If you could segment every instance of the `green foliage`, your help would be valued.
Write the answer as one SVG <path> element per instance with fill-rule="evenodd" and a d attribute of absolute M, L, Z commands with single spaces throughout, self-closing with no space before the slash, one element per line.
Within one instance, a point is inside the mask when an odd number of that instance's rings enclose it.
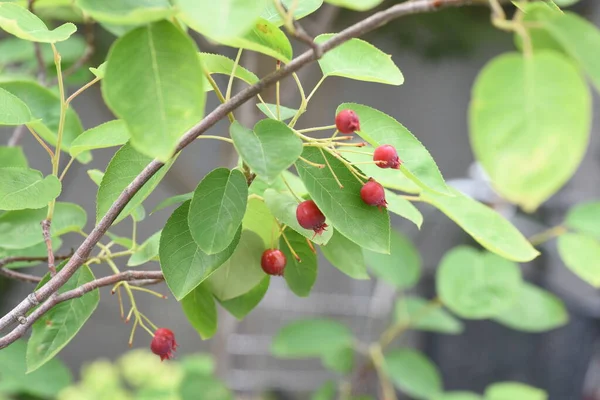
<path fill-rule="evenodd" d="M 351 241 L 337 231 L 333 231 L 333 235 L 327 244 L 320 247 L 323 254 L 332 265 L 339 270 L 353 279 L 368 280 L 369 276 L 366 269 L 366 264 L 363 255 L 362 248 L 357 244 Z"/>
<path fill-rule="evenodd" d="M 87 130 L 73 140 L 71 144 L 69 152 L 72 157 L 76 157 L 80 154 L 86 151 L 124 145 L 129 139 L 129 133 L 125 123 L 121 120 L 113 120 Z"/>
<path fill-rule="evenodd" d="M 402 326 L 408 326 L 412 329 L 434 332 L 449 334 L 459 334 L 463 332 L 463 326 L 462 322 L 451 315 L 438 305 L 429 303 L 422 298 L 411 296 L 400 298 L 396 303 L 394 317 L 395 324 Z"/>
<path fill-rule="evenodd" d="M 384 0 L 325 0 L 325 2 L 329 3 L 336 6 L 343 7 L 358 11 L 365 11 L 375 7 L 380 4 Z"/>
<path fill-rule="evenodd" d="M 228 300 L 220 301 L 221 306 L 239 320 L 243 319 L 258 305 L 265 295 L 268 289 L 270 281 L 270 276 L 265 276 L 253 289 L 242 295 Z"/>
<path fill-rule="evenodd" d="M 442 382 L 441 377 L 434 363 L 421 353 L 411 349 L 398 349 L 387 352 L 385 356 L 385 370 L 393 382 L 400 390 L 417 399 L 428 399 L 436 395 L 442 391 Z"/>
<path fill-rule="evenodd" d="M 128 267 L 133 267 L 141 265 L 146 263 L 150 261 L 157 261 L 159 252 L 159 245 L 161 234 L 161 230 L 152 235 L 143 243 L 136 248 L 131 256 L 127 262 Z"/>
<path fill-rule="evenodd" d="M 0 146 L 0 168 L 10 167 L 23 168 L 27 168 L 29 165 L 26 157 L 21 147 L 14 147 Z"/>
<path fill-rule="evenodd" d="M 276 119 L 276 120 L 285 121 L 290 119 L 294 117 L 299 110 L 283 106 L 280 105 L 279 110 L 279 118 L 277 118 L 277 105 L 269 103 L 258 103 L 257 106 L 261 112 L 269 118 Z"/>
<path fill-rule="evenodd" d="M 585 202 L 572 207 L 566 215 L 564 223 L 567 227 L 585 235 L 590 236 L 600 241 L 600 202 Z"/>
<path fill-rule="evenodd" d="M 299 1 L 295 3 L 294 0 L 283 0 L 282 2 L 289 11 L 295 5 L 293 16 L 296 21 L 311 14 L 319 9 L 323 5 L 323 0 L 307 0 Z M 268 2 L 262 12 L 261 17 L 269 21 L 278 26 L 284 25 L 284 22 L 273 2 Z"/>
<path fill-rule="evenodd" d="M 263 200 L 256 198 L 248 198 L 247 206 L 242 223 L 243 228 L 252 231 L 260 236 L 263 240 L 265 247 L 272 247 L 278 238 L 279 236 L 279 227 L 276 219 L 271 213 Z"/>
<path fill-rule="evenodd" d="M 212 294 L 208 288 L 201 284 L 194 289 L 181 300 L 181 305 L 186 316 L 194 328 L 198 333 L 202 339 L 207 339 L 211 337 L 216 333 L 217 327 L 217 311 L 215 302 Z"/>
<path fill-rule="evenodd" d="M 41 172 L 36 170 L 27 168 L 6 167 L 0 169 L 0 210 L 13 210 L 34 209 L 43 208 L 51 201 L 58 197 L 61 191 L 62 187 L 61 183 L 56 176 L 52 175 L 44 177 Z"/>
<path fill-rule="evenodd" d="M 512 399 L 527 400 L 546 400 L 548 397 L 544 391 L 518 382 L 503 382 L 499 383 L 496 383 L 487 387 L 485 391 L 485 400 L 508 400 Z"/>
<path fill-rule="evenodd" d="M 31 112 L 25 103 L 17 97 L 4 89 L 0 89 L 0 104 L 4 104 L 0 112 L 0 125 L 19 125 L 27 123 L 32 120 Z"/>
<path fill-rule="evenodd" d="M 251 30 L 243 36 L 233 37 L 225 39 L 219 39 L 218 41 L 226 45 L 243 49 L 247 49 L 261 53 L 282 61 L 286 63 L 290 62 L 293 56 L 293 50 L 290 42 L 286 35 L 274 24 L 260 17 L 255 23 Z"/>
<path fill-rule="evenodd" d="M 53 43 L 66 40 L 76 31 L 76 26 L 71 23 L 67 23 L 60 26 L 53 30 L 49 30 L 42 20 L 25 8 L 13 3 L 8 2 L 0 3 L 0 28 L 22 39 L 36 42 L 49 43 Z"/>
<path fill-rule="evenodd" d="M 286 257 L 287 263 L 284 272 L 284 277 L 289 287 L 297 296 L 304 297 L 308 297 L 317 277 L 317 259 L 316 254 L 309 245 L 307 239 L 298 233 L 291 231 L 284 231 L 279 241 L 279 247 Z M 291 252 L 290 247 L 293 248 L 299 260 Z M 289 247 L 288 245 L 285 239 L 289 242 Z"/>
<path fill-rule="evenodd" d="M 390 254 L 383 254 L 363 249 L 364 256 L 371 272 L 388 283 L 400 289 L 406 289 L 415 285 L 419 279 L 421 274 L 421 259 L 417 249 L 413 245 L 404 235 L 392 230 L 391 235 Z"/>
<path fill-rule="evenodd" d="M 600 287 L 600 263 L 598 262 L 600 255 L 600 242 L 594 238 L 584 234 L 572 233 L 568 233 L 558 237 L 558 248 L 560 256 L 567 267 L 575 274 L 588 283 L 595 287 Z"/>
<path fill-rule="evenodd" d="M 228 76 L 232 74 L 237 78 L 249 84 L 255 84 L 259 79 L 255 74 L 239 65 L 236 65 L 234 61 L 222 55 L 206 53 L 200 53 L 200 55 L 203 67 L 208 74 L 222 74 Z M 209 91 L 213 89 L 207 80 L 204 84 L 204 90 Z"/>

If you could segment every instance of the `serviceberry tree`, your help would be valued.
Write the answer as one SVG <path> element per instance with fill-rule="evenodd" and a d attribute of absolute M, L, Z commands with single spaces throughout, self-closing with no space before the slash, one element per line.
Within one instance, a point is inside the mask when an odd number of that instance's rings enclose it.
<path fill-rule="evenodd" d="M 491 319 L 516 330 L 539 333 L 567 324 L 568 314 L 560 298 L 523 280 L 518 263 L 531 261 L 541 254 L 535 247 L 558 236 L 558 249 L 567 268 L 592 286 L 600 287 L 600 202 L 581 204 L 569 211 L 563 223 L 527 239 L 498 212 L 447 185 L 431 154 L 409 130 L 394 118 L 364 104 L 346 103 L 331 111 L 331 125 L 297 129 L 296 125 L 325 79 L 350 79 L 399 86 L 405 78 L 391 57 L 358 37 L 402 16 L 473 4 L 490 8 L 492 25 L 514 36 L 518 52 L 498 55 L 485 66 L 474 84 L 469 112 L 471 148 L 500 196 L 531 214 L 570 180 L 584 155 L 590 134 L 591 97 L 586 78 L 600 90 L 600 31 L 580 16 L 560 9 L 574 0 L 520 1 L 510 5 L 511 19 L 500 0 L 412 0 L 387 7 L 383 0 L 324 0 L 331 5 L 358 11 L 382 8 L 341 31 L 311 36 L 298 21 L 322 7 L 323 0 L 151 0 L 140 2 L 108 0 L 0 2 L 0 28 L 9 34 L 0 44 L 0 125 L 16 127 L 6 146 L 0 148 L 0 274 L 38 286 L 0 319 L 0 349 L 13 349 L 10 357 L 26 357 L 26 371 L 51 371 L 55 358 L 96 311 L 101 287 L 109 287 L 120 307 L 123 320 L 132 322 L 129 346 L 139 328 L 150 336 L 141 342 L 164 361 L 172 358 L 177 347 L 176 332 L 150 319 L 136 305 L 136 293 L 145 292 L 164 297 L 147 287 L 163 280 L 202 339 L 209 339 L 217 330 L 217 303 L 240 320 L 248 316 L 268 290 L 270 279 L 283 279 L 297 296 L 309 296 L 317 275 L 317 250 L 350 279 L 368 279 L 369 273 L 402 291 L 415 285 L 420 275 L 419 255 L 408 239 L 390 226 L 390 212 L 421 226 L 423 218 L 414 202 L 437 208 L 470 234 L 481 248 L 462 246 L 449 250 L 436 272 L 437 296 L 429 300 L 405 295 L 398 301 L 392 323 L 373 344 L 360 343 L 342 323 L 323 319 L 295 321 L 273 337 L 272 354 L 282 358 L 320 357 L 325 366 L 343 375 L 338 383 L 328 382 L 317 393 L 319 399 L 350 398 L 361 391 L 361 370 L 376 369 L 383 399 L 396 399 L 396 388 L 417 399 L 462 400 L 483 398 L 476 393 L 445 392 L 436 366 L 420 352 L 407 348 L 389 348 L 408 328 L 459 335 L 463 319 Z M 235 168 L 218 168 L 201 177 L 195 191 L 165 199 L 152 212 L 176 205 L 164 228 L 139 244 L 135 229 L 146 216 L 143 204 L 185 148 L 197 139 L 223 141 L 233 146 L 240 160 Z M 74 163 L 88 164 L 96 149 L 118 147 L 106 169 L 87 171 L 97 186 L 95 228 L 83 232 L 88 217 L 80 205 L 59 201 L 65 177 Z M 71 104 L 83 92 L 97 83 L 115 119 L 85 131 Z M 89 68 L 91 79 L 74 91 L 73 76 L 86 76 L 95 45 L 92 25 L 97 24 L 117 36 L 102 64 Z M 512 381 L 489 385 L 485 399 L 545 400 L 545 392 Z M 48 155 L 48 168 L 44 172 L 32 169 L 19 145 L 21 137 L 31 134 Z M 258 52 L 273 59 L 273 72 L 260 77 L 240 63 L 242 52 Z M 235 60 L 198 49 L 191 33 L 239 50 Z M 302 101 L 293 108 L 281 105 L 279 81 L 292 76 Z M 236 110 L 246 102 L 254 102 L 265 117 L 252 127 L 236 121 Z M 317 61 L 323 76 L 309 92 L 295 72 Z M 72 252 L 61 250 L 61 235 L 81 233 L 81 245 Z M 108 229 L 129 217 L 134 222 L 130 238 L 115 235 Z M 229 121 L 228 136 L 204 135 L 207 130 L 226 117 Z M 116 260 L 126 257 L 128 268 L 159 260 L 160 269 L 119 269 Z M 46 274 L 23 273 L 18 268 L 47 263 Z M 267 104 L 262 97 L 264 88 L 276 85 L 276 99 Z M 223 104 L 205 111 L 206 96 L 215 95 Z M 308 47 L 304 53 L 294 56 L 290 39 Z M 230 77 L 225 88 L 217 86 L 215 73 Z M 112 274 L 96 279 L 96 270 L 107 267 Z M 248 84 L 234 94 L 234 79 Z"/>

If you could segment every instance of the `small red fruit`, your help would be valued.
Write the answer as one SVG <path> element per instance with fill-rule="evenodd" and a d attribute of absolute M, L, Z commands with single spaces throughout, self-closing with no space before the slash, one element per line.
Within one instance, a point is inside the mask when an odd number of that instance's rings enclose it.
<path fill-rule="evenodd" d="M 385 199 L 385 192 L 383 186 L 376 181 L 371 177 L 363 186 L 360 191 L 361 199 L 368 205 L 373 206 L 377 206 L 380 210 L 388 205 Z"/>
<path fill-rule="evenodd" d="M 399 158 L 395 148 L 390 145 L 383 145 L 376 148 L 373 155 L 373 161 L 377 162 L 377 166 L 381 168 L 386 168 L 399 169 L 402 162 Z"/>
<path fill-rule="evenodd" d="M 296 212 L 297 221 L 302 227 L 306 229 L 311 229 L 315 231 L 315 235 L 322 233 L 328 225 L 325 222 L 326 218 L 316 204 L 311 200 L 306 200 L 298 205 Z"/>
<path fill-rule="evenodd" d="M 270 275 L 274 275 L 279 276 L 283 275 L 283 274 L 287 261 L 285 254 L 281 250 L 277 249 L 268 249 L 263 252 L 261 260 L 261 265 L 264 272 Z"/>
<path fill-rule="evenodd" d="M 174 333 L 170 330 L 166 328 L 158 328 L 155 333 L 150 346 L 152 352 L 160 357 L 162 362 L 165 359 L 169 359 L 173 358 L 173 353 L 177 347 L 177 342 L 176 344 Z"/>
<path fill-rule="evenodd" d="M 349 134 L 354 132 L 360 130 L 360 123 L 358 115 L 352 110 L 348 109 L 344 109 L 337 114 L 335 120 L 336 126 L 339 132 L 343 134 Z"/>

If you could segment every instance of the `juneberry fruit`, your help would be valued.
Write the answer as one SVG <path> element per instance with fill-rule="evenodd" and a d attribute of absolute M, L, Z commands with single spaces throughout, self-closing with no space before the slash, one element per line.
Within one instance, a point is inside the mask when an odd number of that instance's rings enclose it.
<path fill-rule="evenodd" d="M 261 260 L 261 265 L 264 272 L 270 275 L 274 275 L 279 276 L 283 275 L 287 260 L 285 254 L 281 250 L 277 249 L 268 249 L 263 252 Z"/>
<path fill-rule="evenodd" d="M 371 177 L 363 186 L 360 191 L 361 199 L 368 205 L 373 206 L 377 206 L 380 210 L 386 207 L 387 203 L 385 199 L 385 194 L 383 186 L 373 179 Z"/>
<path fill-rule="evenodd" d="M 335 120 L 337 130 L 343 134 L 349 134 L 354 132 L 360 130 L 360 124 L 358 115 L 352 110 L 348 109 L 344 109 L 337 114 Z"/>
<path fill-rule="evenodd" d="M 399 169 L 402 162 L 399 158 L 395 148 L 390 145 L 383 145 L 376 148 L 373 155 L 373 161 L 375 161 L 377 166 L 381 168 L 386 168 Z"/>
<path fill-rule="evenodd" d="M 173 358 L 173 352 L 176 350 L 177 346 L 175 339 L 174 333 L 170 330 L 166 328 L 160 328 L 156 330 L 150 346 L 152 352 L 160 357 L 162 362 L 165 359 L 169 359 Z"/>
<path fill-rule="evenodd" d="M 302 227 L 306 229 L 311 229 L 315 231 L 315 235 L 320 234 L 324 231 L 327 226 L 325 223 L 326 218 L 316 204 L 311 200 L 306 200 L 298 205 L 296 212 L 297 221 Z"/>

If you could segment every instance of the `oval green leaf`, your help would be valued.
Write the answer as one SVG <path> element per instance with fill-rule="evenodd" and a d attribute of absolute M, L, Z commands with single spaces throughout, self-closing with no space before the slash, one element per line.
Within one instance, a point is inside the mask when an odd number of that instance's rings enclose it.
<path fill-rule="evenodd" d="M 338 232 L 334 230 L 333 235 L 326 245 L 321 246 L 321 250 L 328 261 L 336 268 L 345 274 L 357 280 L 366 280 L 370 279 L 366 269 L 366 266 L 361 247 Z"/>
<path fill-rule="evenodd" d="M 164 19 L 172 15 L 176 12 L 171 6 L 168 0 L 145 0 L 142 2 L 135 0 L 104 0 L 100 1 L 92 0 L 76 0 L 77 5 L 87 14 L 91 16 L 96 20 L 105 23 L 119 25 L 139 25 Z"/>
<path fill-rule="evenodd" d="M 388 352 L 385 356 L 385 361 L 384 368 L 396 387 L 416 399 L 428 399 L 440 393 L 443 389 L 441 376 L 435 364 L 424 355 L 416 350 L 408 349 L 399 349 Z"/>
<path fill-rule="evenodd" d="M 126 123 L 134 147 L 143 154 L 166 161 L 172 156 L 179 139 L 183 134 L 202 118 L 204 113 L 205 93 L 203 87 L 204 78 L 201 64 L 195 44 L 186 34 L 169 22 L 161 21 L 130 31 L 114 43 L 108 55 L 106 72 L 102 84 L 102 91 L 106 102 L 113 112 Z"/>
<path fill-rule="evenodd" d="M 277 116 L 277 105 L 269 103 L 258 103 L 257 106 L 261 112 L 269 118 L 281 121 L 285 121 L 294 117 L 298 111 L 297 109 L 294 109 L 283 106 L 279 106 L 279 119 Z"/>
<path fill-rule="evenodd" d="M 193 195 L 193 192 L 172 196 L 161 201 L 150 213 L 151 214 L 166 208 L 172 205 L 179 204 L 192 199 Z"/>
<path fill-rule="evenodd" d="M 248 189 L 246 179 L 241 171 L 236 169 L 232 170 L 224 168 L 218 168 L 206 175 L 196 188 L 191 202 L 188 217 L 188 223 L 191 235 L 200 249 L 208 254 L 216 254 L 227 248 L 233 240 L 242 222 L 247 205 Z"/>
<path fill-rule="evenodd" d="M 414 286 L 418 281 L 421 275 L 421 259 L 417 250 L 408 238 L 399 232 L 392 230 L 390 240 L 390 254 L 383 254 L 363 249 L 363 253 L 370 270 L 375 276 L 400 289 L 405 289 Z"/>
<path fill-rule="evenodd" d="M 360 119 L 361 130 L 357 133 L 374 147 L 385 144 L 393 145 L 397 150 L 403 163 L 399 170 L 420 187 L 432 190 L 441 194 L 451 194 L 435 162 L 429 152 L 411 132 L 393 118 L 379 111 L 367 106 L 351 103 L 343 103 L 337 109 L 336 114 L 343 109 L 350 109 L 356 112 Z"/>
<path fill-rule="evenodd" d="M 306 16 L 311 14 L 319 9 L 323 3 L 323 0 L 304 0 L 300 1 L 292 0 L 282 0 L 283 4 L 289 11 L 293 5 L 295 7 L 293 15 L 295 20 L 298 20 Z M 285 24 L 283 20 L 272 1 L 267 3 L 260 16 L 278 26 Z"/>
<path fill-rule="evenodd" d="M 443 304 L 455 313 L 464 318 L 473 319 L 483 319 L 497 316 L 511 308 L 519 298 L 522 283 L 520 270 L 517 264 L 491 253 L 478 251 L 470 247 L 460 246 L 449 251 L 440 262 L 436 277 L 436 284 L 437 292 Z"/>
<path fill-rule="evenodd" d="M 476 157 L 490 177 L 495 188 L 507 199 L 519 205 L 526 211 L 531 212 L 555 193 L 571 178 L 584 156 L 589 140 L 591 117 L 591 98 L 587 84 L 576 67 L 564 57 L 552 52 L 539 52 L 526 61 L 520 54 L 506 54 L 495 58 L 482 70 L 474 85 L 469 113 L 471 144 Z M 565 101 L 560 103 L 548 101 L 549 96 L 557 96 Z"/>
<path fill-rule="evenodd" d="M 57 198 L 61 192 L 62 187 L 61 183 L 56 176 L 52 175 L 44 177 L 41 172 L 36 170 L 27 168 L 6 167 L 0 169 L 0 210 L 12 210 L 35 209 L 46 207 L 49 202 Z"/>
<path fill-rule="evenodd" d="M 68 39 L 77 29 L 73 23 L 66 23 L 53 30 L 49 30 L 43 21 L 27 9 L 14 3 L 8 2 L 2 2 L 0 5 L 0 28 L 13 35 L 22 39 L 34 42 L 49 43 L 54 43 Z"/>
<path fill-rule="evenodd" d="M 2 108 L 0 108 L 0 125 L 20 125 L 28 123 L 32 120 L 31 112 L 25 103 L 17 97 L 4 89 L 0 88 L 0 104 L 2 104 Z"/>
<path fill-rule="evenodd" d="M 324 165 L 329 164 L 331 168 L 318 168 L 301 161 L 295 163 L 299 174 L 312 198 L 334 228 L 349 239 L 366 249 L 381 253 L 390 253 L 390 225 L 389 216 L 386 210 L 381 211 L 376 207 L 366 205 L 360 197 L 361 184 L 342 162 L 328 153 L 322 152 L 317 148 L 311 147 L 306 147 L 302 155 L 306 159 L 314 163 Z M 343 187 L 339 187 L 331 170 L 333 170 Z"/>
<path fill-rule="evenodd" d="M 132 267 L 138 266 L 146 263 L 150 261 L 157 261 L 158 259 L 160 238 L 161 236 L 161 230 L 152 235 L 143 243 L 137 247 L 127 262 L 127 266 Z"/>
<path fill-rule="evenodd" d="M 387 210 L 406 219 L 412 222 L 420 229 L 423 221 L 423 217 L 421 213 L 410 201 L 391 191 L 385 189 L 385 196 L 387 203 Z"/>
<path fill-rule="evenodd" d="M 421 196 L 423 200 L 433 205 L 455 222 L 486 249 L 510 260 L 521 262 L 531 261 L 540 254 L 511 223 L 491 208 L 453 189 L 454 197 L 437 195 L 429 192 L 424 192 Z"/>
<path fill-rule="evenodd" d="M 357 11 L 365 11 L 373 8 L 383 2 L 383 0 L 325 0 L 325 2 L 336 6 L 346 8 Z"/>
<path fill-rule="evenodd" d="M 391 55 L 385 53 L 369 43 L 360 39 L 354 38 L 333 49 L 325 54 L 318 62 L 324 76 L 337 76 L 356 80 L 393 85 L 400 85 L 404 82 L 404 78 L 401 72 L 391 59 Z M 317 44 L 322 44 L 336 35 L 333 34 L 321 34 L 314 39 Z"/>
<path fill-rule="evenodd" d="M 265 119 L 260 121 L 255 125 L 253 130 L 247 129 L 237 122 L 233 122 L 230 127 L 230 135 L 239 154 L 258 176 L 270 183 L 274 181 L 281 173 L 292 165 L 303 152 L 303 142 L 285 123 L 272 119 Z"/>
<path fill-rule="evenodd" d="M 9 167 L 28 168 L 28 162 L 26 157 L 23 151 L 22 147 L 16 147 L 0 146 L 0 167 Z"/>
<path fill-rule="evenodd" d="M 272 247 L 278 241 L 280 229 L 276 220 L 263 200 L 253 197 L 248 199 L 246 211 L 244 215 L 242 223 L 243 229 L 250 230 L 258 234 L 262 239 L 266 247 Z"/>
<path fill-rule="evenodd" d="M 76 157 L 84 151 L 119 146 L 125 144 L 129 138 L 129 133 L 125 123 L 121 120 L 113 120 L 87 130 L 73 140 L 71 144 L 69 152 L 72 157 Z"/>
<path fill-rule="evenodd" d="M 268 289 L 270 281 L 270 276 L 265 276 L 255 287 L 243 295 L 224 301 L 220 301 L 221 306 L 224 308 L 237 319 L 240 320 L 244 319 L 260 302 L 264 297 Z"/>
<path fill-rule="evenodd" d="M 198 285 L 195 289 L 185 296 L 181 301 L 181 305 L 186 316 L 191 325 L 198 333 L 200 337 L 204 340 L 211 338 L 217 332 L 217 308 L 212 294 L 208 288 L 203 285 Z"/>
<path fill-rule="evenodd" d="M 495 383 L 487 387 L 485 391 L 485 400 L 547 400 L 548 396 L 543 390 L 518 382 L 498 382 L 500 383 Z"/>
<path fill-rule="evenodd" d="M 285 63 L 289 63 L 293 56 L 293 50 L 289 40 L 283 31 L 269 21 L 259 18 L 252 29 L 243 36 L 233 37 L 229 37 L 225 39 L 219 39 L 218 42 L 232 47 L 246 49 L 258 52 L 272 57 Z"/>
<path fill-rule="evenodd" d="M 559 254 L 565 264 L 572 272 L 591 285 L 595 287 L 600 287 L 600 263 L 597 261 L 600 260 L 600 242 L 594 238 L 584 234 L 568 233 L 560 236 L 557 242 Z"/>
<path fill-rule="evenodd" d="M 178 301 L 183 298 L 212 274 L 232 255 L 238 244 L 240 237 L 239 231 L 230 246 L 221 253 L 209 255 L 200 250 L 192 237 L 187 223 L 190 201 L 187 201 L 174 211 L 163 228 L 159 244 L 159 255 L 160 263 L 167 285 Z"/>
<path fill-rule="evenodd" d="M 565 220 L 565 225 L 569 228 L 581 233 L 591 236 L 600 241 L 600 202 L 585 202 L 577 205 L 571 208 L 567 214 Z"/>
<path fill-rule="evenodd" d="M 463 332 L 464 328 L 462 322 L 453 316 L 438 305 L 432 304 L 424 299 L 417 297 L 410 296 L 404 297 L 397 301 L 395 307 L 395 324 L 402 326 L 408 326 L 412 329 L 433 332 L 448 334 L 459 334 Z"/>
<path fill-rule="evenodd" d="M 258 82 L 259 78 L 253 73 L 240 65 L 236 65 L 234 61 L 231 59 L 221 55 L 208 53 L 200 53 L 200 55 L 205 72 L 209 74 L 217 74 L 230 75 L 233 73 L 235 77 L 251 85 Z M 211 91 L 213 89 L 209 82 L 205 79 L 204 88 L 205 91 Z"/>
<path fill-rule="evenodd" d="M 285 326 L 277 333 L 273 339 L 271 347 L 271 351 L 274 356 L 281 358 L 303 358 L 320 357 L 324 354 L 353 344 L 353 336 L 349 329 L 344 325 L 336 321 L 325 319 L 308 319 L 293 322 Z"/>
<path fill-rule="evenodd" d="M 317 257 L 308 244 L 306 238 L 295 231 L 288 230 L 283 233 L 300 259 L 299 262 L 293 255 L 283 236 L 279 239 L 279 249 L 285 254 L 287 261 L 284 271 L 284 277 L 290 289 L 299 297 L 307 297 L 316 281 L 317 275 Z"/>

